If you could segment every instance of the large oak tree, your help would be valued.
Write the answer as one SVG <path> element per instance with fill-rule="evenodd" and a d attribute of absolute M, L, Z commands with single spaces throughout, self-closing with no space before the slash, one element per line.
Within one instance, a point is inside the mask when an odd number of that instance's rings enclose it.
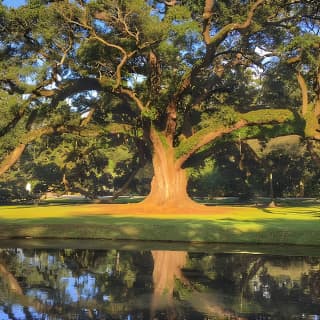
<path fill-rule="evenodd" d="M 6 118 L 0 120 L 0 134 L 3 151 L 0 174 L 9 169 L 18 159 L 28 144 L 45 135 L 71 133 L 94 134 L 116 133 L 131 136 L 131 143 L 143 142 L 145 153 L 150 152 L 154 170 L 150 193 L 144 202 L 159 206 L 194 206 L 187 193 L 187 168 L 193 157 L 217 139 L 246 127 L 281 123 L 294 120 L 295 106 L 274 103 L 270 104 L 262 103 L 261 88 L 256 80 L 269 70 L 265 59 L 275 62 L 285 56 L 289 64 L 294 64 L 293 58 L 302 60 L 304 51 L 289 45 L 297 35 L 315 34 L 315 29 L 311 32 L 306 26 L 316 24 L 319 18 L 317 2 L 284 0 L 227 1 L 157 1 L 131 0 L 61 1 L 29 0 L 28 4 L 17 9 L 9 9 L 1 6 L 0 18 L 1 28 L 1 106 Z M 100 107 L 111 114 L 117 112 L 110 101 L 119 101 L 129 107 L 130 117 L 111 117 L 106 125 L 94 120 L 94 115 Z M 85 96 L 93 92 L 96 96 L 92 104 L 82 108 L 72 102 L 81 95 Z M 302 70 L 293 68 L 303 92 Z"/>

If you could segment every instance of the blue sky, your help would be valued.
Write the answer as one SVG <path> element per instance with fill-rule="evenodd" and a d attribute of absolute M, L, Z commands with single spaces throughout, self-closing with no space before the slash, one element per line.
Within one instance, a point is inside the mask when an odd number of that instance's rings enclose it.
<path fill-rule="evenodd" d="M 22 5 L 26 3 L 26 0 L 3 0 L 3 4 L 10 7 L 17 7 Z"/>

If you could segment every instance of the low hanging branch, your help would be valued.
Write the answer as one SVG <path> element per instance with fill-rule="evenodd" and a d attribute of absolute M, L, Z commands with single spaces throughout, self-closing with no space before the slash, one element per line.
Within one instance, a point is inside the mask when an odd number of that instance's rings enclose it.
<path fill-rule="evenodd" d="M 226 126 L 222 126 L 219 128 L 212 129 L 208 128 L 203 129 L 197 132 L 193 135 L 185 140 L 176 148 L 177 166 L 181 167 L 186 160 L 193 154 L 198 150 L 205 145 L 218 138 L 225 134 L 232 132 L 248 125 L 248 122 L 244 120 L 240 120 L 233 125 L 228 127 Z"/>
<path fill-rule="evenodd" d="M 29 99 L 24 101 L 18 112 L 8 124 L 4 127 L 0 129 L 0 137 L 6 135 L 10 130 L 14 128 L 26 113 L 31 102 L 36 96 L 41 97 L 52 98 L 51 104 L 52 108 L 57 107 L 58 103 L 73 95 L 84 91 L 95 90 L 100 91 L 108 85 L 108 81 L 106 79 L 82 78 L 73 80 L 67 81 L 60 86 L 59 88 L 50 90 L 43 89 L 39 90 L 35 93 Z"/>
<path fill-rule="evenodd" d="M 26 100 L 22 105 L 19 110 L 9 122 L 4 127 L 0 129 L 0 137 L 4 136 L 5 135 L 11 131 L 18 123 L 26 113 L 27 110 L 30 103 L 30 100 Z"/>
<path fill-rule="evenodd" d="M 141 167 L 140 164 L 135 168 L 133 170 L 124 184 L 123 184 L 121 188 L 114 192 L 112 196 L 112 197 L 106 202 L 111 203 L 124 193 L 129 187 L 131 183 L 139 171 Z"/>
<path fill-rule="evenodd" d="M 21 138 L 21 141 L 18 146 L 17 146 L 4 158 L 0 164 L 0 176 L 3 174 L 13 166 L 20 158 L 25 150 L 26 146 L 30 143 L 43 135 L 51 134 L 60 129 L 56 129 L 52 127 L 46 127 L 40 129 L 34 130 L 27 133 Z"/>
<path fill-rule="evenodd" d="M 220 127 L 208 127 L 198 131 L 190 137 L 182 141 L 179 146 L 175 148 L 175 151 L 177 160 L 176 162 L 178 167 L 182 166 L 188 158 L 202 147 L 225 134 L 227 134 L 247 126 L 268 124 L 275 123 L 282 123 L 289 120 L 293 119 L 293 115 L 291 111 L 284 109 L 275 109 L 273 110 L 261 110 L 253 111 L 243 114 L 239 114 L 240 121 L 239 119 L 235 124 L 229 126 L 225 125 L 221 125 Z"/>
<path fill-rule="evenodd" d="M 3 159 L 0 165 L 0 176 L 3 174 L 13 166 L 20 158 L 24 151 L 26 147 L 26 144 L 21 143 Z"/>
<path fill-rule="evenodd" d="M 26 148 L 28 144 L 43 136 L 47 135 L 67 133 L 71 133 L 76 132 L 74 133 L 80 134 L 82 130 L 86 130 L 84 126 L 80 127 L 68 126 L 63 125 L 55 127 L 51 126 L 42 127 L 31 131 L 26 133 L 21 137 L 19 145 L 14 148 L 0 163 L 0 176 L 8 170 L 19 160 Z M 101 133 L 97 130 L 93 130 L 92 135 L 98 135 Z M 86 132 L 86 136 L 90 133 Z"/>

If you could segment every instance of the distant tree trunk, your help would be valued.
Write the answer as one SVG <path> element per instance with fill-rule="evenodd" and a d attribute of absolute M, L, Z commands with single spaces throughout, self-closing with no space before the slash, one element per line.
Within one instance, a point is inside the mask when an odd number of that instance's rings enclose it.
<path fill-rule="evenodd" d="M 69 194 L 70 189 L 70 185 L 68 180 L 66 176 L 66 169 L 64 166 L 64 171 L 62 179 L 62 180 L 61 184 L 62 183 L 64 187 L 65 193 Z"/>
<path fill-rule="evenodd" d="M 269 179 L 268 177 L 269 182 L 269 186 L 270 198 L 273 199 L 274 199 L 274 195 L 273 180 L 273 174 L 271 171 L 269 174 Z"/>
<path fill-rule="evenodd" d="M 137 166 L 131 173 L 126 181 L 122 186 L 121 188 L 114 192 L 111 198 L 111 199 L 108 200 L 108 203 L 110 203 L 117 199 L 118 198 L 126 192 L 133 180 L 139 171 L 140 170 L 140 166 Z"/>
<path fill-rule="evenodd" d="M 273 175 L 272 171 L 270 171 L 268 179 L 269 180 L 270 196 L 271 200 L 269 204 L 268 203 L 268 207 L 274 207 L 276 206 L 274 194 L 273 179 Z"/>
<path fill-rule="evenodd" d="M 304 197 L 305 195 L 305 181 L 304 177 L 301 177 L 300 181 L 299 182 L 299 197 Z"/>

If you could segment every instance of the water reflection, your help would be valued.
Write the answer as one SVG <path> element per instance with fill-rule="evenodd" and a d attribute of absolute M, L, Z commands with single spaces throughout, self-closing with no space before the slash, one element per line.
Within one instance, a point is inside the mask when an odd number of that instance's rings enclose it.
<path fill-rule="evenodd" d="M 319 319 L 320 301 L 320 257 L 298 257 L 244 254 L 224 254 L 158 250 L 140 251 L 57 249 L 0 249 L 0 319 L 36 320 L 71 319 L 77 320 L 96 319 L 122 319 L 131 320 L 150 319 L 155 320 L 196 319 Z"/>
<path fill-rule="evenodd" d="M 165 314 L 167 319 L 170 320 L 178 318 L 178 313 L 175 307 L 173 296 L 174 290 L 176 286 L 176 281 L 188 286 L 188 282 L 182 272 L 182 268 L 187 264 L 187 252 L 183 251 L 159 251 L 153 250 L 151 252 L 153 259 L 153 293 L 151 305 L 151 319 L 157 319 L 157 311 L 162 310 L 166 310 Z"/>

